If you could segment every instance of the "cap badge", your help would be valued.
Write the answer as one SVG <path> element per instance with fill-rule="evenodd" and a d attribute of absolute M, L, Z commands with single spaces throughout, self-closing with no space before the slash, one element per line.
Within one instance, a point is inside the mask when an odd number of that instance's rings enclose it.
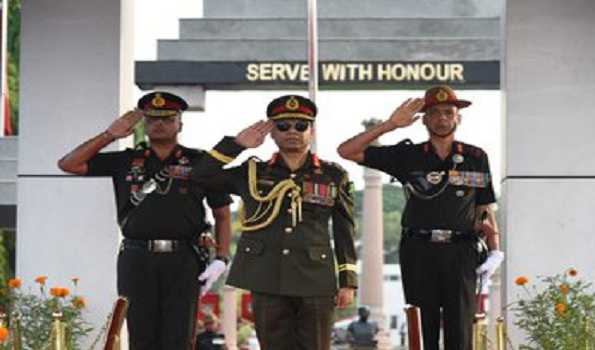
<path fill-rule="evenodd" d="M 160 107 L 164 106 L 166 102 L 164 98 L 160 95 L 162 94 L 157 93 L 151 102 L 154 107 Z"/>
<path fill-rule="evenodd" d="M 297 110 L 299 107 L 299 101 L 293 96 L 286 101 L 285 106 L 288 110 Z"/>
<path fill-rule="evenodd" d="M 436 98 L 439 102 L 443 102 L 447 100 L 448 98 L 448 94 L 447 92 L 443 90 L 439 90 L 436 94 L 435 96 Z"/>

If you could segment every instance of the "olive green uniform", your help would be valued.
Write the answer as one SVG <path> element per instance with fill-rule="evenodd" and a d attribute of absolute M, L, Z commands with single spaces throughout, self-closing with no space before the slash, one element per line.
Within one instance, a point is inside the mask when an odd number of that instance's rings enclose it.
<path fill-rule="evenodd" d="M 357 288 L 356 257 L 354 242 L 354 232 L 352 186 L 345 171 L 336 164 L 319 160 L 314 154 L 309 154 L 302 167 L 293 172 L 286 166 L 281 157 L 275 155 L 268 163 L 251 159 L 239 166 L 223 170 L 223 166 L 233 160 L 243 149 L 232 138 L 226 137 L 205 157 L 194 166 L 193 178 L 200 186 L 239 195 L 244 203 L 244 227 L 226 283 L 252 292 L 257 332 L 263 350 L 302 349 L 306 350 L 329 349 L 334 300 L 338 288 Z M 332 218 L 332 236 L 328 220 Z"/>

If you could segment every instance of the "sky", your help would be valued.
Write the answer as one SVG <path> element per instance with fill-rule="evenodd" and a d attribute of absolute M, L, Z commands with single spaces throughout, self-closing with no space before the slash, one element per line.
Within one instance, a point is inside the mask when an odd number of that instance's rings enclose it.
<path fill-rule="evenodd" d="M 322 159 L 337 162 L 347 170 L 357 190 L 363 188 L 363 167 L 341 159 L 336 152 L 337 146 L 343 141 L 364 130 L 361 124 L 363 120 L 371 118 L 385 119 L 408 97 L 423 97 L 423 91 L 384 91 L 319 91 L 316 100 L 319 111 L 316 124 L 317 132 L 317 152 Z M 265 117 L 266 105 L 274 98 L 287 93 L 298 93 L 307 96 L 307 91 L 207 91 L 205 112 L 185 112 L 183 118 L 183 130 L 180 136 L 180 143 L 186 146 L 209 150 L 224 135 L 234 136 L 245 127 Z M 501 143 L 501 96 L 499 91 L 466 91 L 458 91 L 458 97 L 472 101 L 473 105 L 461 111 L 463 119 L 456 135 L 458 140 L 481 147 L 488 153 L 496 191 L 500 190 L 502 156 Z M 158 39 L 178 39 L 179 18 L 202 18 L 202 0 L 172 0 L 164 11 L 162 0 L 135 0 L 135 60 L 155 60 L 157 51 L 156 46 Z M 406 129 L 398 129 L 380 138 L 381 144 L 394 144 L 408 137 L 415 142 L 425 141 L 428 137 L 424 126 L 419 122 Z M 270 137 L 259 149 L 246 151 L 234 164 L 238 164 L 249 156 L 254 155 L 267 160 L 275 150 L 275 146 Z M 137 98 L 144 93 L 137 89 Z M 388 181 L 388 177 L 384 175 L 384 181 Z"/>

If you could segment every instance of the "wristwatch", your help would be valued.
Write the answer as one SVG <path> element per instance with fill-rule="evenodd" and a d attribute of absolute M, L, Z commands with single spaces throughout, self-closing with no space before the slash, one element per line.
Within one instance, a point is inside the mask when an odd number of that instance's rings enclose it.
<path fill-rule="evenodd" d="M 216 260 L 220 260 L 224 262 L 227 265 L 228 264 L 230 259 L 228 257 L 220 255 L 216 255 L 214 259 Z"/>

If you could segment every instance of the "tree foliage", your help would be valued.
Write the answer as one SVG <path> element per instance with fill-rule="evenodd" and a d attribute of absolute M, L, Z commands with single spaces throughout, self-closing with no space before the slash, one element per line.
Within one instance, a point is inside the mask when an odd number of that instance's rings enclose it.
<path fill-rule="evenodd" d="M 19 105 L 19 95 L 20 49 L 20 38 L 21 16 L 21 0 L 9 0 L 7 31 L 7 81 L 8 85 L 13 132 L 18 135 Z"/>

